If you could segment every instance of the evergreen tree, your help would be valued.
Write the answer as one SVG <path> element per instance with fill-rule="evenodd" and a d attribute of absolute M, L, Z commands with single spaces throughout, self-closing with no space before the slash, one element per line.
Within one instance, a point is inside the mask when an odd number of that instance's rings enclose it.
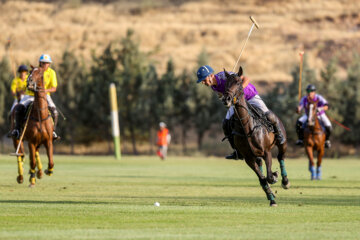
<path fill-rule="evenodd" d="M 11 69 L 9 61 L 7 57 L 3 57 L 1 61 L 0 62 L 0 141 L 2 141 L 2 136 L 7 133 L 10 129 L 9 112 L 11 107 L 14 100 L 13 96 L 11 94 L 10 88 L 11 82 L 14 76 L 12 74 L 10 70 Z"/>

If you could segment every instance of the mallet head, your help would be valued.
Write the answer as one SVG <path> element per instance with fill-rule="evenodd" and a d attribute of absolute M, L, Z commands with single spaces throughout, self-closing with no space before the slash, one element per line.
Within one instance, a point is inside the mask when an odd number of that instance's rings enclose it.
<path fill-rule="evenodd" d="M 255 19 L 251 16 L 250 15 L 250 19 L 253 23 L 258 30 L 259 28 L 259 26 Z"/>

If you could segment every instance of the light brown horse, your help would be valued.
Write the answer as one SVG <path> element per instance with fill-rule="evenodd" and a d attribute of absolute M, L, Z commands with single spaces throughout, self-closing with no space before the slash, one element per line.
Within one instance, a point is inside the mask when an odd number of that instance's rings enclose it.
<path fill-rule="evenodd" d="M 311 180 L 318 179 L 316 180 L 321 180 L 321 176 L 322 172 L 321 168 L 322 158 L 324 154 L 325 133 L 321 125 L 317 116 L 317 107 L 318 101 L 314 101 L 308 96 L 308 110 L 307 116 L 308 114 L 307 125 L 304 131 L 304 145 L 306 153 L 309 159 L 309 170 L 311 173 Z M 315 165 L 313 153 L 315 149 L 317 152 L 317 167 L 315 172 Z"/>
<path fill-rule="evenodd" d="M 30 109 L 29 117 L 26 123 L 26 128 L 24 134 L 23 140 L 27 141 L 28 143 L 30 158 L 30 187 L 35 186 L 36 178 L 35 180 L 36 166 L 38 164 L 38 171 L 36 175 L 40 179 L 42 176 L 40 156 L 38 152 L 40 145 L 44 145 L 46 149 L 48 158 L 48 169 L 44 171 L 48 176 L 52 175 L 54 166 L 53 157 L 53 123 L 48 110 L 48 106 L 45 88 L 43 78 L 43 68 L 33 68 L 32 71 L 28 78 L 28 88 L 34 92 L 34 101 L 32 106 Z M 23 143 L 22 143 L 18 153 L 23 156 L 18 158 L 18 167 L 19 175 L 17 179 L 18 183 L 23 183 L 23 172 L 22 165 L 24 150 Z M 18 146 L 19 140 L 13 137 L 14 147 Z"/>

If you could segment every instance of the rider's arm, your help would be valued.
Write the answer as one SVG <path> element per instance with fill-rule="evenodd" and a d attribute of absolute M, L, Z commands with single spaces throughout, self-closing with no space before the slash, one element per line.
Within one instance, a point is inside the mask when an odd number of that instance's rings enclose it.
<path fill-rule="evenodd" d="M 242 76 L 241 75 L 242 82 L 243 80 L 242 84 L 243 88 L 247 87 L 247 85 L 248 85 L 250 81 L 248 77 Z"/>
<path fill-rule="evenodd" d="M 11 92 L 13 96 L 16 96 L 16 86 L 17 88 L 16 83 L 16 82 L 15 78 L 12 82 L 11 87 Z"/>
<path fill-rule="evenodd" d="M 300 101 L 300 102 L 296 110 L 296 114 L 297 112 L 299 114 L 304 107 L 304 101 L 305 97 L 303 97 Z"/>
<path fill-rule="evenodd" d="M 57 88 L 55 87 L 51 87 L 53 88 L 46 89 L 45 92 L 47 93 L 48 92 L 52 93 L 56 92 Z"/>

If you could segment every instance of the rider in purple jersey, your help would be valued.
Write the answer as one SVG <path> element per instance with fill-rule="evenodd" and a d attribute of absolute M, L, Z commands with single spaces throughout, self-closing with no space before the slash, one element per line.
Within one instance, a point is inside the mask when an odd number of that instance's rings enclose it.
<path fill-rule="evenodd" d="M 279 124 L 276 117 L 267 107 L 259 95 L 254 85 L 251 84 L 249 79 L 245 76 L 241 76 L 244 92 L 244 96 L 247 102 L 256 107 L 260 108 L 264 112 L 267 119 L 272 125 L 274 129 L 276 140 L 279 144 L 283 144 L 287 141 L 281 131 Z M 214 70 L 210 66 L 206 65 L 201 67 L 200 67 L 197 73 L 198 78 L 197 83 L 202 83 L 205 85 L 211 87 L 215 91 L 223 95 L 225 91 L 226 77 L 224 72 L 220 72 L 214 75 Z M 233 137 L 230 121 L 230 119 L 234 113 L 234 109 L 232 105 L 228 111 L 224 120 L 223 121 L 223 130 L 225 135 L 228 139 L 230 144 L 234 151 L 231 155 L 226 156 L 226 159 L 242 159 L 239 153 L 237 153 L 234 142 L 234 135 Z M 232 72 L 228 72 L 231 74 L 236 74 Z"/>
<path fill-rule="evenodd" d="M 306 90 L 308 94 L 301 99 L 296 111 L 298 113 L 300 113 L 302 109 L 305 109 L 305 113 L 297 120 L 296 126 L 296 130 L 298 137 L 298 141 L 297 139 L 296 145 L 303 146 L 304 130 L 305 124 L 307 120 L 308 116 L 307 116 L 309 104 L 308 103 L 308 97 L 312 99 L 314 101 L 318 101 L 317 105 L 317 109 L 318 111 L 317 116 L 321 123 L 324 125 L 326 134 L 325 146 L 326 148 L 330 148 L 331 147 L 331 143 L 329 139 L 330 135 L 331 135 L 332 127 L 331 123 L 327 116 L 326 117 L 325 111 L 328 110 L 328 103 L 326 99 L 322 96 L 320 94 L 316 94 L 316 89 L 315 85 L 311 84 L 309 84 L 306 89 Z"/>

